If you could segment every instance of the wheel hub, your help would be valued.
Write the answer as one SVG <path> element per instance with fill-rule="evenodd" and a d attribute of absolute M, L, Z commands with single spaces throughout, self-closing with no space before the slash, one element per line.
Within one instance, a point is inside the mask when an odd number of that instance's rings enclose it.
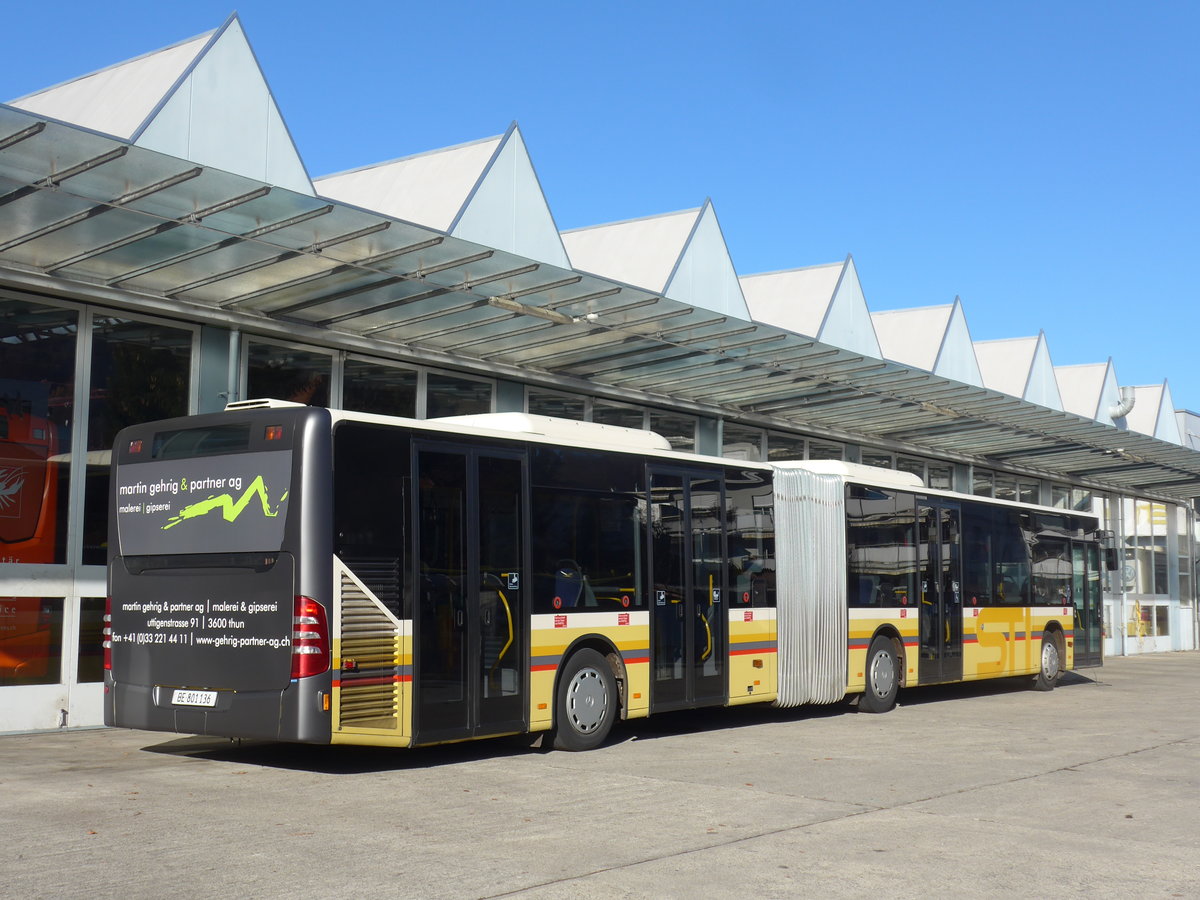
<path fill-rule="evenodd" d="M 596 669 L 589 667 L 576 672 L 568 687 L 567 702 L 568 715 L 575 729 L 581 733 L 590 733 L 600 726 L 607 713 L 607 694 L 603 679 Z"/>
<path fill-rule="evenodd" d="M 892 691 L 896 681 L 896 666 L 892 654 L 885 652 L 879 652 L 873 658 L 869 675 L 869 685 L 876 696 L 885 697 Z"/>

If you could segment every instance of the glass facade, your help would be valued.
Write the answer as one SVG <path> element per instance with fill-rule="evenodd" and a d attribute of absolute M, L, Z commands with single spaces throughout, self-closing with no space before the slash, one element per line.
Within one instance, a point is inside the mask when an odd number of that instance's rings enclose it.
<path fill-rule="evenodd" d="M 143 422 L 186 415 L 189 405 L 194 330 L 104 315 L 94 315 L 92 327 L 91 362 L 88 415 L 86 485 L 85 490 L 82 559 L 84 565 L 106 565 L 109 465 L 106 457 L 120 428 Z"/>
<path fill-rule="evenodd" d="M 493 386 L 490 382 L 438 373 L 429 372 L 427 377 L 425 418 L 431 418 L 488 413 L 492 411 Z"/>
<path fill-rule="evenodd" d="M 64 608 L 64 599 L 55 597 L 0 597 L 0 687 L 9 686 L 55 684 L 60 682 L 62 667 L 62 635 Z"/>
<path fill-rule="evenodd" d="M 763 457 L 763 450 L 766 438 L 766 434 L 763 430 L 744 426 L 729 422 L 724 422 L 722 430 L 722 456 L 732 459 L 737 459 L 749 461 L 761 461 Z"/>
<path fill-rule="evenodd" d="M 67 560 L 67 522 L 73 430 L 75 426 L 75 364 L 80 313 L 76 310 L 58 308 L 31 301 L 0 298 L 0 563 L 64 564 Z"/>
<path fill-rule="evenodd" d="M 527 411 L 531 414 L 543 415 L 579 421 L 586 420 L 586 398 L 579 395 L 558 393 L 531 387 L 527 391 Z"/>
<path fill-rule="evenodd" d="M 343 364 L 343 392 L 342 409 L 413 418 L 418 416 L 418 372 L 412 369 L 382 364 L 348 357 Z"/>
<path fill-rule="evenodd" d="M 332 375 L 332 356 L 327 352 L 318 352 L 314 350 L 248 339 L 246 343 L 246 388 L 242 396 L 246 399 L 270 398 L 316 406 L 330 406 L 330 386 Z"/>

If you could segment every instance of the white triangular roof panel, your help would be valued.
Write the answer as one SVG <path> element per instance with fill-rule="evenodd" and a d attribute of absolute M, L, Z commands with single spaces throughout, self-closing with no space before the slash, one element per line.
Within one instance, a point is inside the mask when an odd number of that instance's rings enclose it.
<path fill-rule="evenodd" d="M 161 107 L 132 138 L 133 144 L 296 191 L 311 194 L 313 188 L 237 17 L 232 18 L 194 63 L 181 84 L 168 95 Z"/>
<path fill-rule="evenodd" d="M 1060 411 L 1064 409 L 1055 370 L 1044 332 L 1039 332 L 1037 344 L 1023 399 L 1036 404 Z"/>
<path fill-rule="evenodd" d="M 495 136 L 489 138 L 314 179 L 314 187 L 321 196 L 447 232 L 455 222 L 504 136 Z"/>
<path fill-rule="evenodd" d="M 933 372 L 934 368 L 954 310 L 954 304 L 870 313 L 883 357 L 899 363 Z"/>
<path fill-rule="evenodd" d="M 818 337 L 845 265 L 841 262 L 796 269 L 743 276 L 740 280 L 742 289 L 752 320 L 814 338 Z"/>
<path fill-rule="evenodd" d="M 573 268 L 619 281 L 655 292 L 663 291 L 703 210 L 698 208 L 678 212 L 566 231 L 562 233 L 562 239 Z"/>
<path fill-rule="evenodd" d="M 961 301 L 956 298 L 934 369 L 934 374 L 963 383 L 982 387 L 983 383 L 970 334 L 965 314 Z"/>
<path fill-rule="evenodd" d="M 873 358 L 882 358 L 882 353 L 853 259 L 849 255 L 843 266 L 832 300 L 829 304 L 818 336 L 822 342 L 854 351 Z"/>
<path fill-rule="evenodd" d="M 668 297 L 694 306 L 741 319 L 750 319 L 749 312 L 713 206 L 707 201 L 663 292 Z"/>
<path fill-rule="evenodd" d="M 1173 401 L 1168 384 L 1165 380 L 1161 385 L 1137 386 L 1133 388 L 1136 399 L 1134 407 L 1127 415 L 1126 422 L 1129 429 L 1175 444 L 1183 444 L 1183 438 L 1173 406 Z"/>
<path fill-rule="evenodd" d="M 1091 419 L 1097 418 L 1100 400 L 1109 365 L 1108 363 L 1055 366 L 1055 372 L 1061 394 L 1064 410 Z"/>
<path fill-rule="evenodd" d="M 500 146 L 450 229 L 455 236 L 564 268 L 570 268 L 570 263 L 521 134 L 515 123 L 505 135 Z"/>
<path fill-rule="evenodd" d="M 1039 339 L 1034 337 L 975 342 L 975 352 L 985 387 L 1019 398 L 1024 398 L 1037 349 Z"/>
<path fill-rule="evenodd" d="M 1055 371 L 1062 397 L 1065 410 L 1093 419 L 1098 422 L 1124 428 L 1128 425 L 1127 418 L 1114 420 L 1110 410 L 1121 403 L 1121 397 L 1115 370 L 1111 358 L 1106 363 L 1056 367 Z"/>
<path fill-rule="evenodd" d="M 1126 423 L 1129 429 L 1144 434 L 1154 436 L 1157 427 L 1162 406 L 1163 394 L 1163 385 L 1149 385 L 1132 387 L 1136 399 L 1133 409 L 1126 415 Z"/>
<path fill-rule="evenodd" d="M 1200 451 L 1200 415 L 1188 410 L 1178 410 L 1175 414 L 1178 432 L 1181 438 L 1180 443 L 1187 448 Z"/>
<path fill-rule="evenodd" d="M 1162 399 L 1160 407 L 1159 420 L 1154 436 L 1159 439 L 1176 444 L 1183 445 L 1183 434 L 1179 426 L 1179 421 L 1175 414 L 1173 398 L 1168 383 L 1165 379 L 1162 386 Z"/>
<path fill-rule="evenodd" d="M 57 119 L 127 140 L 131 138 L 211 39 L 213 31 L 174 45 L 11 101 L 10 105 L 38 115 Z"/>

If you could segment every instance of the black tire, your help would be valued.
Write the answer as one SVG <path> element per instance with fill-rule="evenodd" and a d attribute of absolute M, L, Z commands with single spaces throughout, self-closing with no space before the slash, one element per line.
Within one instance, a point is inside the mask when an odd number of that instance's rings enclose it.
<path fill-rule="evenodd" d="M 1040 663 L 1039 672 L 1033 679 L 1032 685 L 1034 690 L 1043 691 L 1053 690 L 1062 672 L 1062 665 L 1061 652 L 1056 633 L 1052 631 L 1045 631 L 1041 642 Z"/>
<path fill-rule="evenodd" d="M 597 748 L 605 741 L 618 714 L 619 701 L 616 680 L 607 659 L 595 650 L 584 648 L 576 652 L 570 657 L 561 671 L 556 696 L 553 747 L 560 750 L 583 751 Z"/>
<path fill-rule="evenodd" d="M 873 713 L 882 713 L 891 710 L 895 705 L 898 693 L 900 680 L 900 661 L 893 641 L 881 634 L 873 639 L 868 650 L 865 672 L 866 686 L 858 704 L 858 711 Z"/>

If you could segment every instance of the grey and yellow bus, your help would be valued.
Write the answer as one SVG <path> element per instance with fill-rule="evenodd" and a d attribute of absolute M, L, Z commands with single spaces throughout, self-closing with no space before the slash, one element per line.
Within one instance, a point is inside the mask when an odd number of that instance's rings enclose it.
<path fill-rule="evenodd" d="M 885 711 L 903 688 L 981 678 L 1024 675 L 1044 690 L 1077 661 L 1098 661 L 1101 542 L 1093 516 L 929 490 L 913 475 L 837 462 L 756 463 L 678 453 L 652 432 L 509 413 L 421 421 L 250 400 L 216 413 L 138 425 L 119 434 L 113 452 L 105 693 L 106 724 L 157 731 L 303 742 L 412 746 L 543 731 L 558 749 L 582 750 L 601 744 L 616 721 L 668 710 L 761 703 L 785 707 L 855 698 L 861 711 Z"/>

